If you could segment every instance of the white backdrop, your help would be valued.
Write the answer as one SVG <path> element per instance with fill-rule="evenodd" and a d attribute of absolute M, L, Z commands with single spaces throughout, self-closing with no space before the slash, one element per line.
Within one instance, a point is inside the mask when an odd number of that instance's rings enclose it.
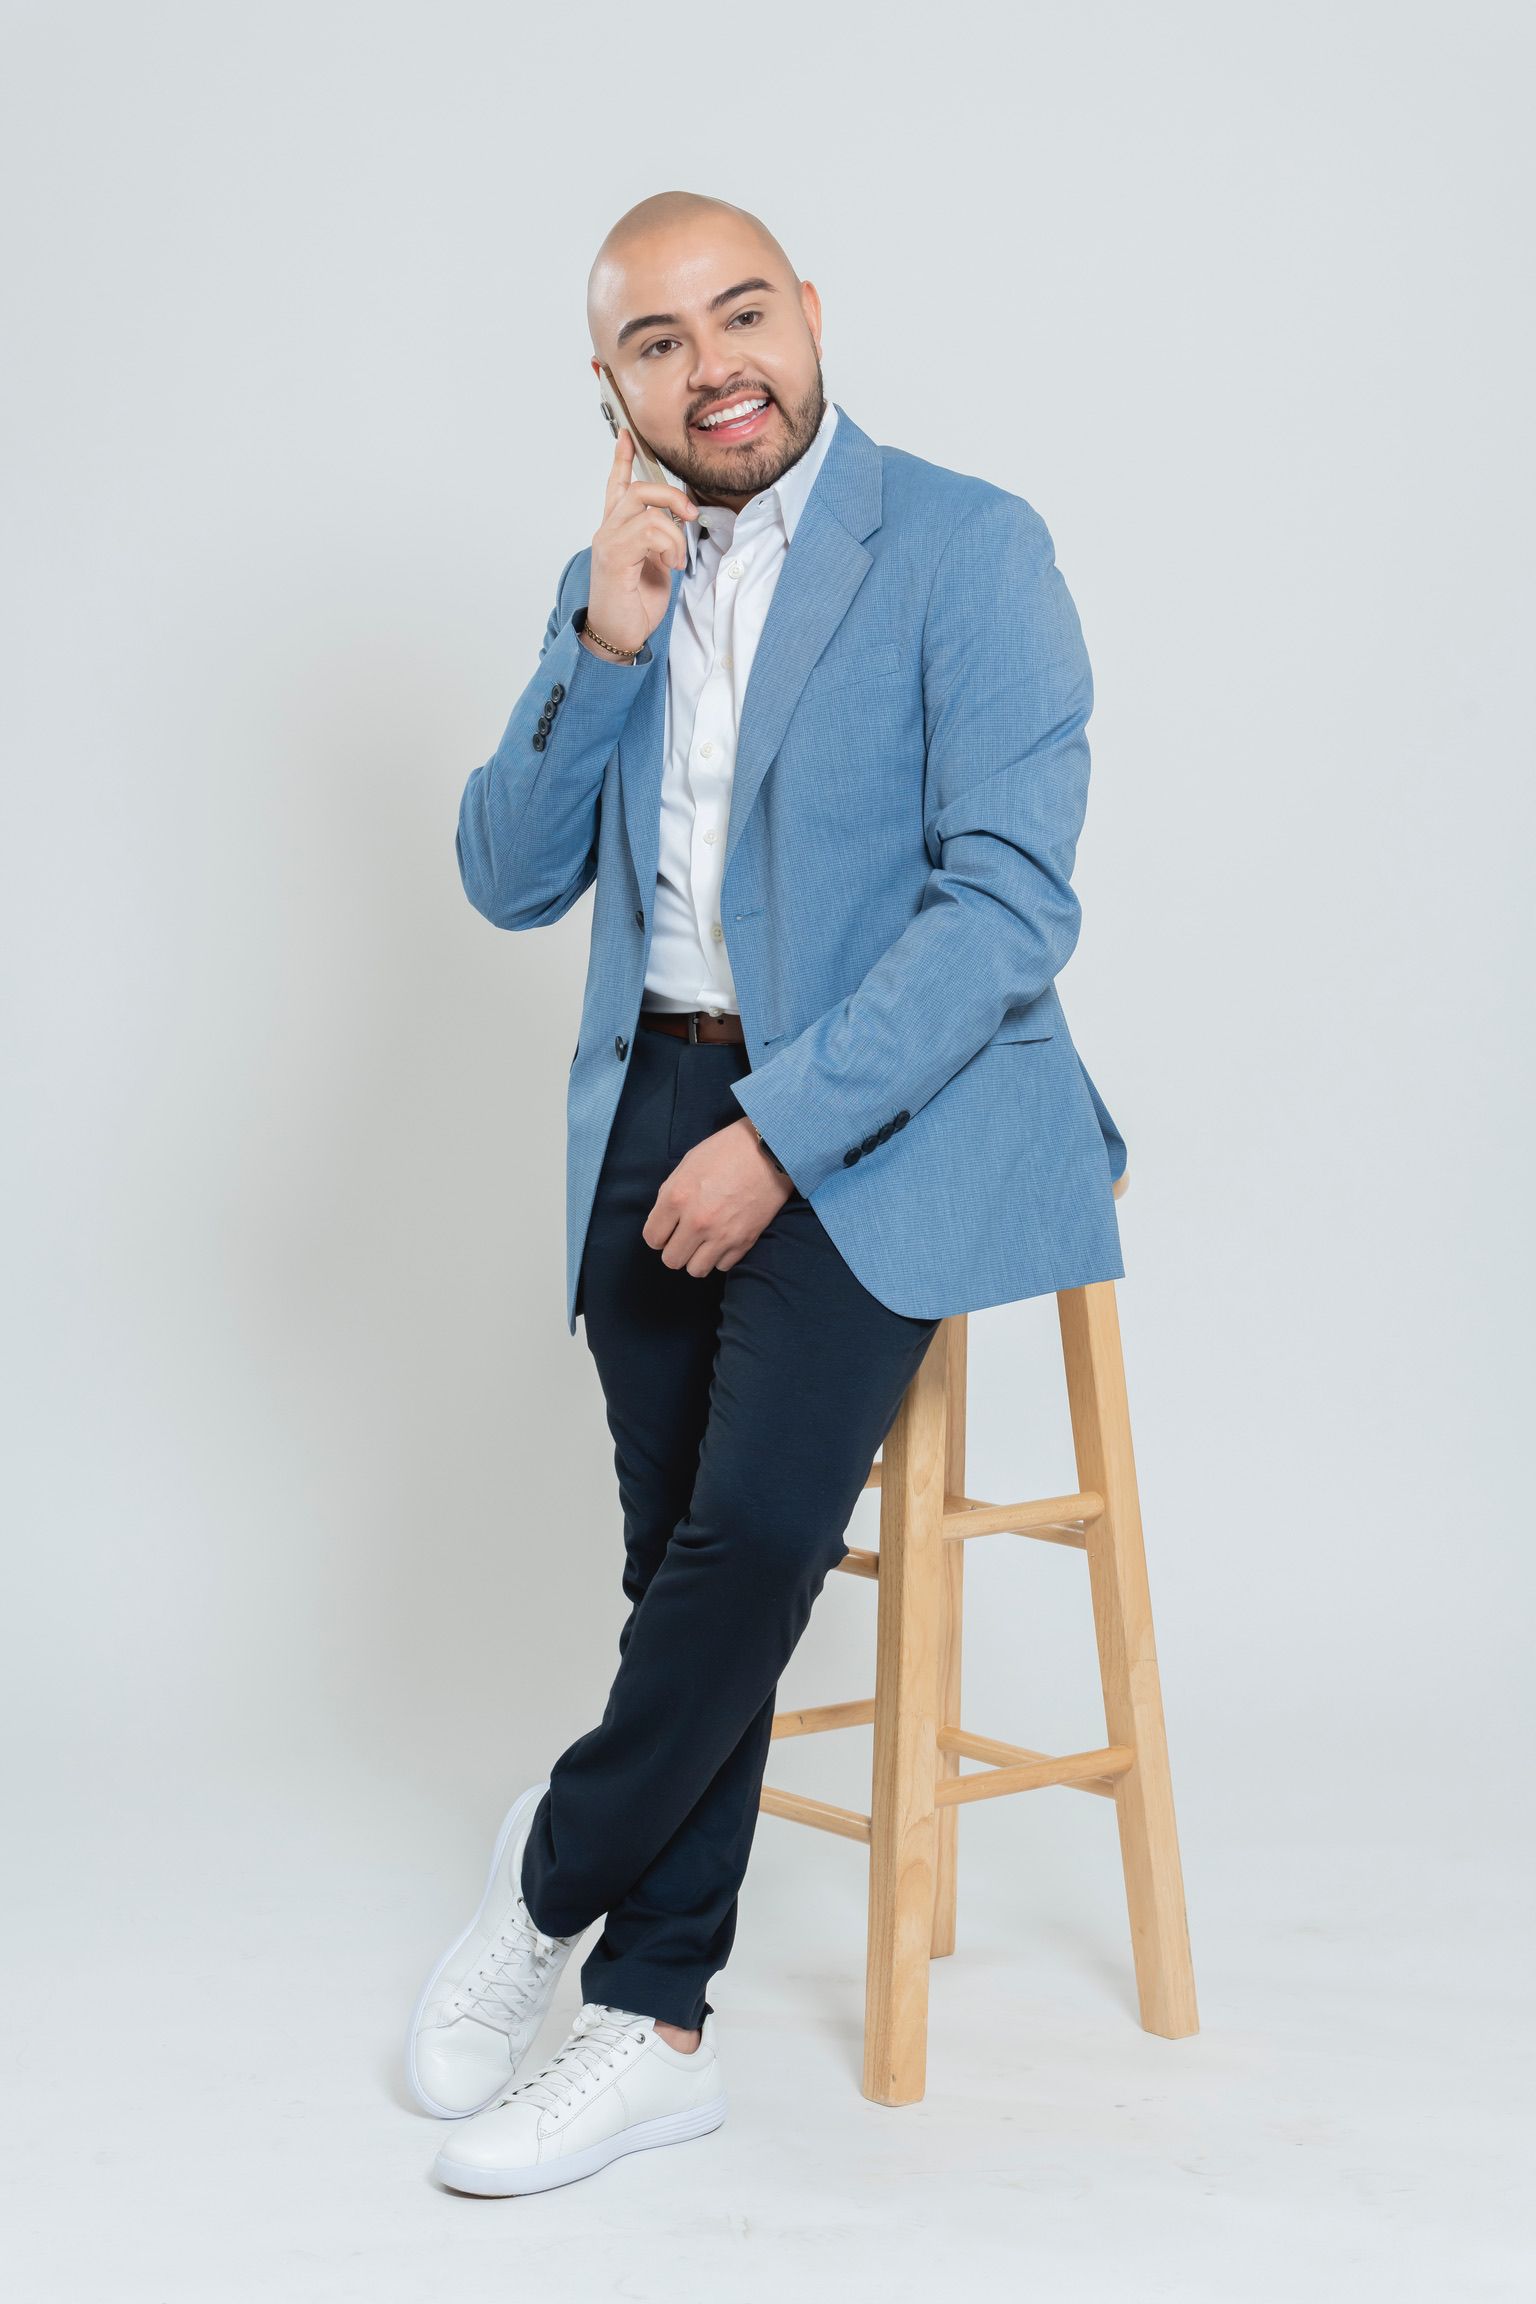
<path fill-rule="evenodd" d="M 543 2232 L 594 2256 L 538 2258 L 546 2293 L 778 2293 L 808 2230 L 829 2292 L 858 2284 L 837 2246 L 858 2222 L 872 2294 L 970 2238 L 978 2282 L 1070 2267 L 1077 2290 L 1288 2297 L 1385 2251 L 1404 2295 L 1516 2293 L 1519 2247 L 1496 2156 L 1515 2147 L 1516 1942 L 1530 1833 L 1514 1811 L 1531 1734 L 1529 1485 L 1516 1439 L 1529 1293 L 1532 484 L 1530 14 L 1516 7 L 1222 5 L 522 12 L 310 4 L 6 7 L 4 460 L 5 1446 L 11 2153 L 40 2298 L 96 2278 L 71 2182 L 93 2172 L 123 2295 L 500 2294 L 509 2228 L 424 2184 L 435 2136 L 398 2094 L 396 2041 L 425 1966 L 467 1916 L 500 1813 L 602 1709 L 622 1618 L 620 1514 L 595 1368 L 563 1317 L 564 1094 L 592 911 L 514 939 L 469 909 L 453 859 L 457 800 L 531 674 L 558 569 L 597 524 L 611 445 L 593 391 L 582 294 L 597 240 L 634 200 L 677 184 L 754 208 L 824 299 L 826 388 L 872 436 L 1023 493 L 1047 520 L 1084 625 L 1097 685 L 1080 945 L 1060 984 L 1076 1041 L 1131 1149 L 1120 1301 L 1203 2030 L 1177 2045 L 1138 2032 L 1112 1819 L 1093 1801 L 993 1802 L 966 1814 L 960 1950 L 937 1968 L 929 2098 L 883 2115 L 858 2096 L 863 1856 L 765 1819 L 732 1962 L 711 1993 L 742 2047 L 732 2124 L 688 2154 L 647 2154 L 540 2206 Z M 968 1726 L 1053 1749 L 1103 1734 L 1082 1561 L 1001 1538 L 969 1549 Z M 970 1490 L 999 1498 L 1074 1484 L 1051 1300 L 974 1316 Z M 824 2041 L 825 2208 L 790 2212 L 767 2073 L 786 2036 Z M 872 1687 L 872 1591 L 834 1577 L 783 1687 L 791 1703 Z M 769 1777 L 860 1805 L 866 1739 L 777 1746 Z M 1021 2040 L 1039 2129 L 972 2130 L 978 2054 L 1013 2119 Z M 1100 2127 L 1106 2089 L 1153 2107 L 1129 2163 Z M 657 2207 L 704 2235 L 684 2271 L 650 2261 Z M 949 2208 L 907 2189 L 912 2166 L 949 2173 Z M 1459 2100 L 1489 2135 L 1433 2133 Z"/>

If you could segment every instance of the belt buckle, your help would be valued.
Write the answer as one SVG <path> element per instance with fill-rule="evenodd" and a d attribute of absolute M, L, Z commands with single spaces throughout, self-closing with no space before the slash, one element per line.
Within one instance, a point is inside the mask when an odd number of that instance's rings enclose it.
<path fill-rule="evenodd" d="M 689 1036 L 690 1044 L 699 1045 L 698 1024 L 699 1016 L 706 1015 L 718 1018 L 723 1014 L 723 1010 L 715 1008 L 689 1012 Z"/>

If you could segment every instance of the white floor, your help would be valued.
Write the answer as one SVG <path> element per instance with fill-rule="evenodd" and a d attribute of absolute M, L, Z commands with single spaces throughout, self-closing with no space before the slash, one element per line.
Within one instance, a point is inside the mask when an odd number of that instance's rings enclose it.
<path fill-rule="evenodd" d="M 1175 2043 L 1137 2026 L 1112 1816 L 1106 1803 L 1058 1793 L 968 1810 L 962 1820 L 961 1942 L 932 1972 L 928 2091 L 919 2105 L 886 2110 L 859 2095 L 865 1859 L 859 1847 L 761 1818 L 734 1957 L 713 1983 L 732 2111 L 715 2135 L 619 2162 L 587 2181 L 530 2201 L 471 2201 L 436 2188 L 426 2172 L 442 2130 L 408 2106 L 398 2072 L 399 2035 L 422 1974 L 474 1905 L 496 1810 L 444 1810 L 416 1786 L 269 1782 L 194 1801 L 171 1772 L 128 1796 L 77 1782 L 69 1798 L 33 1797 L 8 1827 L 10 1866 L 5 2178 L 10 2292 L 28 2304 L 245 2304 L 245 2300 L 715 2299 L 926 2298 L 942 2280 L 977 2298 L 1309 2304 L 1374 2296 L 1464 2304 L 1536 2294 L 1531 2177 L 1530 1944 L 1513 1857 L 1418 1860 L 1407 1847 L 1236 1849 L 1214 1817 L 1183 1820 L 1202 2032 Z M 571 1967 L 541 2047 L 556 2045 L 580 1992 Z"/>

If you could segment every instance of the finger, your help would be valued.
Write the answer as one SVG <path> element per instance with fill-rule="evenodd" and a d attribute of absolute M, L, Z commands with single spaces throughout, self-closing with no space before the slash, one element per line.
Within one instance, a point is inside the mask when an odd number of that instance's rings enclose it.
<path fill-rule="evenodd" d="M 662 1210 L 659 1197 L 648 1215 L 642 1228 L 642 1236 L 648 1246 L 659 1251 L 664 1249 L 676 1231 L 678 1218 Z"/>
<path fill-rule="evenodd" d="M 620 506 L 609 518 L 608 527 L 610 535 L 629 549 L 636 548 L 640 540 L 661 536 L 682 540 L 685 533 L 685 523 L 680 519 L 676 519 L 663 507 L 637 500 L 626 506 Z"/>
<path fill-rule="evenodd" d="M 605 518 L 623 500 L 628 488 L 633 465 L 634 441 L 627 427 L 621 425 L 616 435 L 614 455 L 605 489 Z"/>
<path fill-rule="evenodd" d="M 688 1268 L 694 1255 L 703 1251 L 702 1235 L 695 1226 L 684 1227 L 680 1222 L 662 1251 L 663 1259 L 671 1268 L 680 1270 Z"/>
<path fill-rule="evenodd" d="M 633 519 L 616 518 L 613 530 L 625 558 L 632 562 L 648 557 L 659 560 L 663 565 L 680 568 L 686 565 L 687 552 L 682 525 L 654 508 L 641 506 Z"/>
<path fill-rule="evenodd" d="M 625 492 L 631 502 L 642 505 L 669 508 L 684 517 L 697 517 L 701 508 L 685 490 L 668 483 L 643 480 L 630 480 Z"/>
<path fill-rule="evenodd" d="M 666 567 L 673 569 L 685 569 L 687 562 L 687 549 L 682 526 L 665 515 L 654 515 L 646 536 L 646 548 L 648 556 L 656 558 Z"/>

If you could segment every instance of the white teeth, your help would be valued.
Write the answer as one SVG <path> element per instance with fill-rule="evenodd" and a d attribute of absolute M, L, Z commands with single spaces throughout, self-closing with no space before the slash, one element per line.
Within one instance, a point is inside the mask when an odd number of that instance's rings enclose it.
<path fill-rule="evenodd" d="M 724 410 L 715 411 L 700 421 L 699 428 L 714 428 L 722 423 L 740 419 L 750 412 L 765 407 L 769 404 L 764 397 L 754 400 L 744 401 Z"/>

